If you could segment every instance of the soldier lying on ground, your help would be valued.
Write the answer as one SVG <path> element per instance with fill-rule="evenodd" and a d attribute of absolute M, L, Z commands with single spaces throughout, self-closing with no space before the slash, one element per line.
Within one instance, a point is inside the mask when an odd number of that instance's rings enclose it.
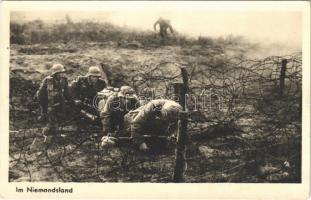
<path fill-rule="evenodd" d="M 174 135 L 177 129 L 178 115 L 179 111 L 183 108 L 177 103 L 175 101 L 162 99 L 158 99 L 151 101 L 147 104 L 138 108 L 138 109 L 127 114 L 125 117 L 126 124 L 130 124 L 130 134 L 133 139 L 134 145 L 138 146 L 140 150 L 145 151 L 149 149 L 142 136 L 145 135 L 165 135 L 169 136 Z"/>
<path fill-rule="evenodd" d="M 159 99 L 157 100 L 153 100 L 137 109 L 130 112 L 124 116 L 124 131 L 131 137 L 134 144 L 138 148 L 143 151 L 149 150 L 149 148 L 144 140 L 144 135 L 155 136 L 161 136 L 176 137 L 175 133 L 177 130 L 178 115 L 182 108 L 179 104 L 171 100 Z M 102 146 L 112 146 L 116 143 L 116 138 L 112 137 L 105 137 L 105 135 L 102 139 Z"/>
<path fill-rule="evenodd" d="M 37 95 L 41 109 L 42 113 L 40 119 L 47 118 L 48 122 L 43 131 L 43 135 L 55 134 L 57 130 L 56 131 L 56 127 L 67 118 L 70 113 L 71 109 L 71 105 L 73 105 L 73 102 L 69 94 L 68 87 L 68 83 L 65 72 L 66 71 L 63 65 L 59 64 L 54 64 L 51 69 L 51 75 L 46 77 L 42 82 L 38 91 L 37 90 Z"/>
<path fill-rule="evenodd" d="M 112 136 L 116 137 L 124 132 L 124 115 L 128 113 L 131 110 L 133 110 L 139 107 L 139 102 L 134 90 L 131 87 L 127 86 L 122 86 L 119 92 L 112 95 L 108 98 L 103 108 L 100 113 L 103 129 L 103 134 L 106 136 Z"/>
<path fill-rule="evenodd" d="M 159 25 L 160 29 L 159 33 L 162 39 L 167 38 L 168 36 L 167 28 L 168 29 L 169 29 L 171 33 L 175 33 L 174 32 L 169 20 L 164 19 L 160 17 L 155 23 L 154 25 L 154 29 L 156 32 L 156 26 Z"/>
<path fill-rule="evenodd" d="M 98 92 L 102 91 L 106 86 L 106 81 L 100 78 L 102 76 L 101 72 L 99 68 L 95 66 L 93 66 L 89 68 L 88 73 L 84 76 L 80 76 L 70 84 L 70 91 L 71 95 L 75 102 L 76 106 L 80 112 L 81 116 L 81 118 L 90 118 L 89 116 L 93 116 L 96 118 L 94 119 L 92 118 L 90 119 L 94 121 L 100 123 L 99 112 L 96 108 L 98 104 L 96 96 Z"/>

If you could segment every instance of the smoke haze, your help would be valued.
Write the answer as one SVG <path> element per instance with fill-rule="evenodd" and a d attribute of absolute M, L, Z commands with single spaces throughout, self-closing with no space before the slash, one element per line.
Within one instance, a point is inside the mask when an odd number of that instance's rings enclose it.
<path fill-rule="evenodd" d="M 69 12 L 65 11 L 33 12 L 22 12 L 20 11 L 11 13 L 11 20 L 16 21 L 28 21 L 38 19 L 48 22 L 64 22 L 67 14 L 75 22 L 88 20 L 98 22 L 109 22 L 117 25 L 130 27 L 141 30 L 153 30 L 153 24 L 160 16 L 169 19 L 175 30 L 180 33 L 195 37 L 200 36 L 218 37 L 230 35 L 242 36 L 252 42 L 263 44 L 279 44 L 279 46 L 285 46 L 291 50 L 301 51 L 302 35 L 302 16 L 301 12 L 287 11 L 236 11 L 211 11 L 197 10 L 199 11 L 173 9 L 169 11 L 149 10 L 124 10 L 99 11 L 95 12 L 84 11 L 80 12 L 76 11 Z"/>

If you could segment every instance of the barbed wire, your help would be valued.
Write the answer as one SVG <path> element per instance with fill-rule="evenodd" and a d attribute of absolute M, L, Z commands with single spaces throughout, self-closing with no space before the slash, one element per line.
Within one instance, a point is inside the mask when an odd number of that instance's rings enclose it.
<path fill-rule="evenodd" d="M 248 60 L 240 58 L 227 59 L 222 65 L 217 67 L 206 64 L 195 64 L 188 67 L 190 74 L 190 94 L 201 95 L 208 91 L 213 91 L 214 97 L 221 98 L 227 107 L 222 110 L 216 109 L 219 102 L 213 102 L 211 110 L 199 109 L 190 113 L 189 134 L 197 134 L 201 135 L 208 134 L 213 126 L 220 124 L 229 124 L 226 128 L 232 128 L 231 123 L 236 129 L 241 129 L 245 126 L 249 128 L 247 133 L 258 133 L 252 139 L 239 137 L 239 142 L 225 142 L 226 135 L 221 136 L 223 145 L 216 147 L 220 151 L 228 151 L 232 154 L 222 155 L 226 158 L 231 156 L 242 159 L 239 163 L 229 164 L 222 158 L 222 165 L 226 165 L 226 169 L 220 169 L 220 172 L 227 173 L 237 169 L 242 168 L 254 161 L 244 160 L 259 153 L 262 157 L 280 162 L 284 160 L 284 155 L 280 158 L 268 152 L 269 148 L 275 148 L 275 141 L 283 140 L 279 143 L 287 148 L 287 160 L 298 159 L 301 124 L 299 112 L 301 108 L 302 84 L 302 68 L 301 53 L 296 53 L 288 56 L 275 56 L 260 60 Z M 57 180 L 78 182 L 83 181 L 115 182 L 118 178 L 127 181 L 150 181 L 153 176 L 147 177 L 141 172 L 145 170 L 154 175 L 156 171 L 162 176 L 156 177 L 156 181 L 169 182 L 174 163 L 173 146 L 169 147 L 168 155 L 143 155 L 136 151 L 130 146 L 126 148 L 101 149 L 98 139 L 95 135 L 100 135 L 99 130 L 89 130 L 84 133 L 75 131 L 61 130 L 66 137 L 55 138 L 45 143 L 41 135 L 42 123 L 31 123 L 35 126 L 30 129 L 25 127 L 31 122 L 36 121 L 37 104 L 31 100 L 38 85 L 26 80 L 25 84 L 19 84 L 20 79 L 16 78 L 13 71 L 11 76 L 10 97 L 10 170 L 20 171 L 30 181 L 40 180 L 44 177 L 38 177 L 38 171 L 47 169 L 46 181 L 50 180 L 49 173 L 55 175 Z M 157 90 L 162 89 L 165 95 L 171 94 L 169 83 L 175 82 L 179 77 L 175 72 L 164 73 L 168 70 L 164 68 L 167 63 L 161 63 L 150 68 L 150 64 L 145 66 L 146 70 L 135 70 L 130 73 L 126 73 L 125 81 L 135 88 L 155 86 Z M 192 181 L 196 176 L 196 170 L 203 170 L 195 161 L 208 163 L 215 167 L 220 165 L 211 163 L 212 157 L 197 156 L 197 151 L 188 152 L 188 161 L 191 168 L 188 173 L 192 176 Z M 279 96 L 282 62 L 285 58 L 287 62 L 284 81 L 283 95 Z M 242 119 L 250 119 L 254 122 L 241 126 Z M 30 116 L 23 125 L 18 124 L 23 116 Z M 206 122 L 212 125 L 198 130 L 196 128 Z M 10 181 L 19 181 L 18 177 L 10 173 Z M 198 142 L 194 139 L 189 142 L 191 149 Z M 298 148 L 292 152 L 288 151 L 293 145 Z M 125 174 L 129 174 L 133 177 L 128 178 Z M 240 132 L 246 134 L 245 130 Z M 272 141 L 268 142 L 269 137 Z M 263 141 L 266 145 L 262 146 Z"/>

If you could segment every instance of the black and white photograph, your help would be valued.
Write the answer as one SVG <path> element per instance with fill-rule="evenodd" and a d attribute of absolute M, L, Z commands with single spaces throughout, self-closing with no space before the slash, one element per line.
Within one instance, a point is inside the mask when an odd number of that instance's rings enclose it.
<path fill-rule="evenodd" d="M 303 107 L 303 78 L 309 78 L 309 74 L 303 74 L 304 14 L 300 9 L 259 9 L 215 7 L 206 2 L 108 2 L 96 10 L 62 8 L 58 10 L 25 9 L 9 10 L 9 89 L 8 178 L 9 183 L 51 182 L 78 183 L 279 183 L 301 184 L 302 180 L 303 111 L 310 110 L 310 105 Z M 64 193 L 71 191 L 58 188 Z M 40 192 L 38 188 L 27 189 Z"/>

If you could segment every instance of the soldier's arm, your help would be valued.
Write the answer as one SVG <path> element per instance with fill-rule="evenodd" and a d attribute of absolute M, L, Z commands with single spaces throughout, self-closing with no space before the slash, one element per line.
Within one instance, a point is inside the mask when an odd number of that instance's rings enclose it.
<path fill-rule="evenodd" d="M 134 98 L 130 100 L 130 102 L 126 105 L 126 109 L 127 111 L 134 110 L 140 107 L 140 105 L 141 107 L 140 102 L 137 96 L 134 97 Z"/>
<path fill-rule="evenodd" d="M 174 33 L 174 31 L 171 25 L 169 23 L 168 27 L 171 33 Z"/>
<path fill-rule="evenodd" d="M 158 23 L 159 25 L 159 21 L 156 21 L 154 24 L 154 29 L 156 32 L 156 27 Z"/>
<path fill-rule="evenodd" d="M 143 130 L 143 125 L 151 119 L 155 112 L 155 105 L 151 102 L 149 102 L 149 103 L 142 107 L 142 108 L 139 112 L 134 119 L 133 119 L 131 128 L 133 132 L 139 135 L 142 134 Z"/>
<path fill-rule="evenodd" d="M 107 84 L 105 80 L 104 79 L 100 79 L 101 81 L 100 90 L 102 90 L 107 87 Z"/>
<path fill-rule="evenodd" d="M 103 108 L 100 112 L 100 116 L 102 124 L 104 135 L 106 135 L 112 131 L 112 126 L 111 119 L 112 115 L 111 106 L 115 98 L 113 97 L 115 96 L 110 96 L 105 104 Z"/>
<path fill-rule="evenodd" d="M 65 83 L 64 88 L 64 96 L 67 101 L 72 102 L 73 102 L 73 99 L 69 91 L 68 81 L 66 78 L 64 85 Z"/>
<path fill-rule="evenodd" d="M 141 106 L 140 102 L 138 98 L 135 98 L 134 110 L 135 109 L 136 109 L 140 107 Z"/>
<path fill-rule="evenodd" d="M 42 109 L 42 113 L 45 114 L 47 113 L 48 105 L 48 100 L 47 83 L 47 79 L 44 79 L 41 84 L 37 92 L 37 96 L 41 109 Z"/>
<path fill-rule="evenodd" d="M 79 99 L 79 93 L 80 83 L 79 79 L 77 79 L 73 81 L 72 82 L 69 87 L 68 90 L 68 92 L 72 98 L 72 99 L 77 100 Z"/>

